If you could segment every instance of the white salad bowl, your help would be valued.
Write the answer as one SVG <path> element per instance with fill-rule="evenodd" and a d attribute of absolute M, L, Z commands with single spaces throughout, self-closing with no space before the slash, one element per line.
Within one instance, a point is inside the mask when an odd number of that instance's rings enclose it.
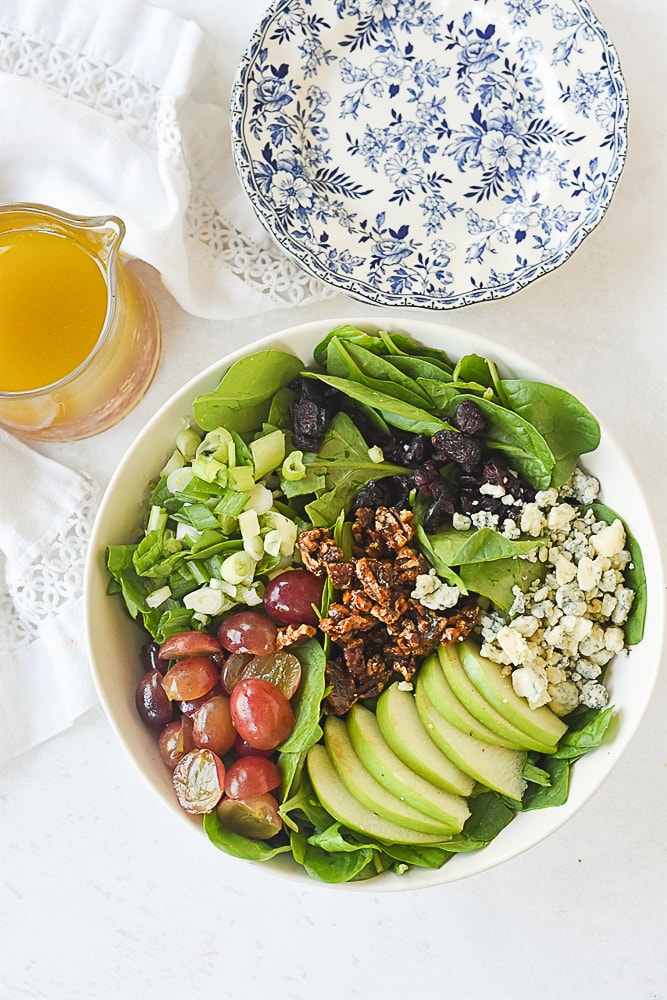
<path fill-rule="evenodd" d="M 105 563 L 106 546 L 132 541 L 140 535 L 144 500 L 150 483 L 173 450 L 175 438 L 197 395 L 212 390 L 232 362 L 257 350 L 271 348 L 290 350 L 309 363 L 314 346 L 330 331 L 345 322 L 369 331 L 385 330 L 405 333 L 427 346 L 443 349 L 454 360 L 473 351 L 498 363 L 502 375 L 554 382 L 545 372 L 524 357 L 479 336 L 437 323 L 381 317 L 375 319 L 321 320 L 281 331 L 221 359 L 184 385 L 150 419 L 120 463 L 103 497 L 91 536 L 85 576 L 85 607 L 87 638 L 92 672 L 98 695 L 119 742 L 172 816 L 190 825 L 201 850 L 217 851 L 204 834 L 201 821 L 185 814 L 175 800 L 170 773 L 159 756 L 156 737 L 138 717 L 133 696 L 141 671 L 139 652 L 146 635 L 129 617 L 120 597 L 107 595 L 109 579 Z M 370 880 L 344 884 L 345 889 L 377 892 L 415 889 L 453 882 L 493 868 L 535 846 L 567 822 L 598 790 L 623 754 L 638 729 L 651 698 L 659 670 L 664 638 L 664 579 L 655 529 L 640 486 L 623 453 L 603 428 L 599 449 L 584 458 L 584 467 L 602 482 L 601 500 L 622 515 L 643 551 L 648 594 L 646 626 L 642 642 L 612 662 L 605 678 L 616 711 L 615 720 L 602 746 L 574 763 L 568 800 L 563 806 L 518 814 L 490 845 L 476 852 L 457 854 L 439 870 L 412 869 L 400 876 L 388 872 Z M 283 855 L 263 863 L 266 872 L 308 884 L 315 884 L 291 858 Z M 218 865 L 261 863 L 241 862 L 218 851 Z"/>

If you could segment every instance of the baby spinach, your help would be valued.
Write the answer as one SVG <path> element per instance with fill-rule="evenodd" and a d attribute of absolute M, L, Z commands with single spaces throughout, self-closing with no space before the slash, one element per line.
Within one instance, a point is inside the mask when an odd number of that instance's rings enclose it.
<path fill-rule="evenodd" d="M 296 356 L 280 350 L 263 350 L 239 359 L 227 371 L 214 391 L 197 396 L 194 402 L 194 416 L 197 423 L 203 430 L 212 430 L 221 426 L 241 434 L 257 430 L 267 418 L 273 399 L 278 391 L 289 384 L 303 368 L 303 362 Z"/>
<path fill-rule="evenodd" d="M 600 439 L 600 429 L 597 420 L 579 400 L 568 392 L 550 384 L 521 379 L 517 380 L 502 380 L 501 384 L 509 407 L 537 429 L 546 441 L 554 459 L 551 475 L 550 486 L 562 486 L 572 474 L 579 456 L 597 449 Z"/>
<path fill-rule="evenodd" d="M 429 406 L 429 398 L 413 379 L 403 373 L 394 365 L 382 357 L 367 350 L 351 341 L 346 343 L 335 337 L 330 343 L 327 360 L 327 372 L 332 375 L 345 377 L 373 389 L 381 391 L 386 388 L 387 383 L 391 384 L 392 395 L 405 402 L 418 407 Z"/>
<path fill-rule="evenodd" d="M 623 520 L 615 511 L 603 504 L 595 503 L 592 508 L 596 518 L 610 524 L 617 519 L 623 523 L 626 534 L 626 546 L 631 555 L 631 562 L 624 572 L 626 585 L 633 590 L 635 594 L 629 616 L 624 626 L 625 639 L 629 646 L 638 644 L 643 638 L 647 608 L 647 586 L 641 547 Z"/>

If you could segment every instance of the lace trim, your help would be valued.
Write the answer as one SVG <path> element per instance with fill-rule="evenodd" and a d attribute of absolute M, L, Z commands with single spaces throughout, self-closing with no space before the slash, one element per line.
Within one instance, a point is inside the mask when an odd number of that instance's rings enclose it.
<path fill-rule="evenodd" d="M 203 190 L 199 189 L 192 193 L 187 213 L 188 236 L 204 247 L 216 260 L 225 265 L 239 278 L 256 292 L 273 300 L 278 304 L 295 306 L 335 295 L 335 291 L 308 274 L 276 248 L 271 246 L 261 247 L 228 222 Z"/>
<path fill-rule="evenodd" d="M 11 564 L 6 567 L 7 592 L 0 593 L 0 629 L 7 640 L 9 652 L 35 641 L 41 626 L 47 620 L 57 616 L 81 596 L 86 552 L 93 520 L 98 505 L 99 491 L 96 483 L 84 476 L 87 490 L 80 507 L 69 516 L 56 535 L 48 552 L 42 554 L 26 567 L 22 566 L 14 579 Z"/>
<path fill-rule="evenodd" d="M 0 71 L 30 79 L 56 93 L 85 106 L 118 122 L 133 141 L 157 148 L 175 156 L 180 149 L 181 136 L 175 106 L 161 96 L 159 88 L 127 74 L 108 63 L 94 61 L 85 55 L 72 52 L 57 44 L 19 33 L 0 30 Z M 333 296 L 336 292 L 306 273 L 277 247 L 261 245 L 224 218 L 207 193 L 195 184 L 187 210 L 188 237 L 204 248 L 208 255 L 274 306 L 298 306 Z"/>

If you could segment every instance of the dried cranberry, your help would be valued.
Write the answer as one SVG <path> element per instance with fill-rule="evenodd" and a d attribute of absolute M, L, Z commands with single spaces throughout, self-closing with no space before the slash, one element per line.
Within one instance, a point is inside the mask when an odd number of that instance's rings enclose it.
<path fill-rule="evenodd" d="M 442 461 L 450 460 L 460 465 L 466 471 L 472 471 L 478 463 L 481 455 L 481 443 L 475 438 L 462 432 L 451 431 L 445 429 L 437 432 L 432 438 L 432 443 L 435 450 L 435 459 Z"/>
<path fill-rule="evenodd" d="M 473 436 L 482 434 L 487 428 L 487 423 L 482 413 L 477 405 L 472 400 L 466 400 L 457 407 L 452 422 L 460 431 Z"/>
<path fill-rule="evenodd" d="M 354 511 L 363 507 L 375 510 L 379 507 L 384 506 L 390 506 L 390 496 L 388 487 L 385 480 L 370 480 L 357 494 L 352 501 L 351 508 Z"/>
<path fill-rule="evenodd" d="M 454 511 L 454 505 L 451 500 L 445 496 L 441 496 L 434 500 L 425 513 L 423 520 L 423 528 L 428 533 L 433 533 L 444 524 L 449 522 Z"/>

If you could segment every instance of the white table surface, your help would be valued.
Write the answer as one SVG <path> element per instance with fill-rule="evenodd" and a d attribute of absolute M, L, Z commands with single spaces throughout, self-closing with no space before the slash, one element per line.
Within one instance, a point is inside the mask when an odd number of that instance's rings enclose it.
<path fill-rule="evenodd" d="M 667 997 L 666 900 L 667 759 L 665 747 L 667 672 L 663 669 L 652 705 L 627 753 L 594 799 L 551 839 L 498 869 L 448 886 L 417 892 L 352 894 L 269 879 L 260 868 L 235 862 L 197 840 L 158 803 L 117 743 L 101 708 L 94 709 L 61 735 L 0 767 L 0 996 L 5 1000 L 93 1000 L 97 998 L 330 1000 L 344 998 L 399 1000 L 406 997 L 509 1000 L 655 1000 Z M 481 333 L 533 357 L 586 401 L 624 448 L 644 483 L 661 539 L 666 533 L 667 291 L 665 92 L 666 10 L 662 0 L 596 0 L 595 10 L 617 47 L 630 94 L 630 153 L 619 187 L 602 223 L 563 267 L 510 298 L 441 315 L 443 322 Z M 147 397 L 123 423 L 93 440 L 40 448 L 43 452 L 104 482 L 147 417 L 186 379 L 221 355 L 262 335 L 310 319 L 374 314 L 375 310 L 344 297 L 228 323 L 197 320 L 183 313 L 148 273 L 164 328 L 164 357 Z M 266 5 L 260 0 L 165 0 L 163 5 L 198 21 L 220 49 L 219 84 L 228 88 L 244 41 Z"/>

